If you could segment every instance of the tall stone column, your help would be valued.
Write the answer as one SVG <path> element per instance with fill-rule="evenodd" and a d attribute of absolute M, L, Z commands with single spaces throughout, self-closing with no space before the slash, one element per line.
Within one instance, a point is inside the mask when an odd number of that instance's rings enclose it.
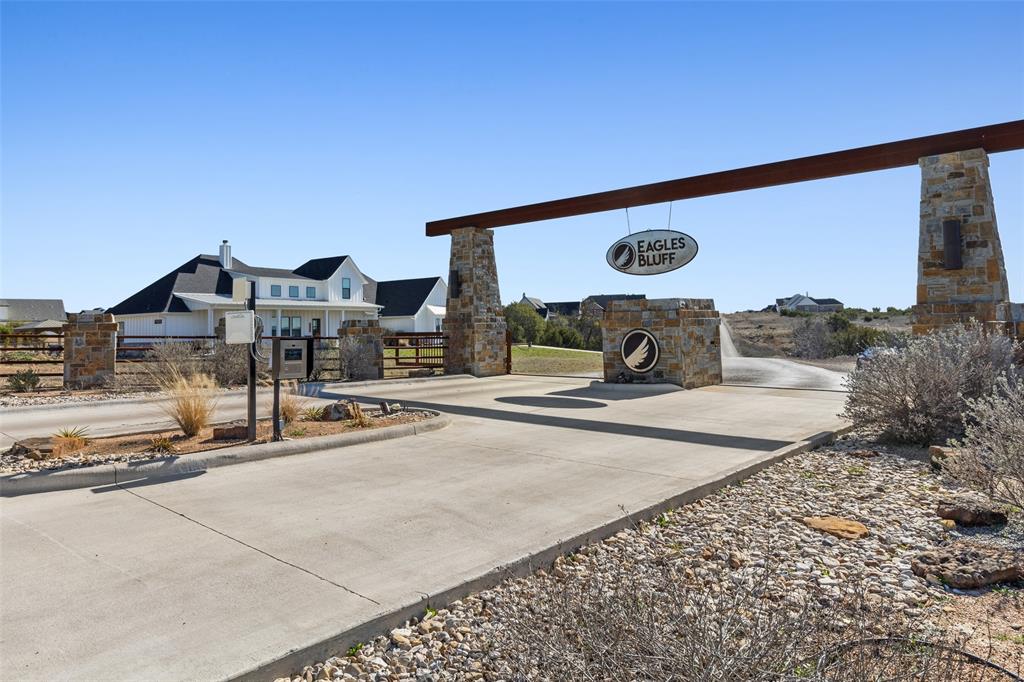
<path fill-rule="evenodd" d="M 95 312 L 85 312 L 77 314 L 69 314 L 67 323 L 63 326 L 64 340 L 64 388 L 78 389 L 103 387 L 113 382 L 115 375 L 116 344 L 118 326 L 112 314 Z"/>
<path fill-rule="evenodd" d="M 448 337 L 445 359 L 446 372 L 450 374 L 470 374 L 479 377 L 506 374 L 506 324 L 498 286 L 492 230 L 468 227 L 454 230 L 451 234 L 451 249 L 447 307 L 444 323 L 444 329 Z"/>
<path fill-rule="evenodd" d="M 989 161 L 984 149 L 973 149 L 922 158 L 918 161 L 922 171 L 918 265 L 917 302 L 913 309 L 913 333 L 920 334 L 945 326 L 963 323 L 973 318 L 990 326 L 1008 326 L 1005 321 L 997 322 L 1009 304 L 1007 276 L 997 225 L 988 171 Z"/>

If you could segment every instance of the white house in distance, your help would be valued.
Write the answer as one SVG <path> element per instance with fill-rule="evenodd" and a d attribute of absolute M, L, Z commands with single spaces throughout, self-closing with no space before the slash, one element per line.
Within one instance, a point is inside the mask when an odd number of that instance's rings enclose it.
<path fill-rule="evenodd" d="M 383 328 L 407 332 L 431 332 L 438 329 L 445 313 L 447 289 L 441 277 L 378 283 L 360 271 L 350 256 L 338 256 L 312 259 L 293 270 L 250 266 L 232 256 L 230 244 L 224 239 L 217 256 L 200 254 L 108 310 L 118 322 L 121 336 L 211 336 L 226 311 L 240 309 L 243 305 L 232 301 L 233 280 L 240 278 L 255 282 L 257 292 L 256 313 L 263 321 L 266 336 L 335 336 L 342 321 L 354 319 L 380 319 Z M 385 299 L 377 301 L 382 292 Z"/>

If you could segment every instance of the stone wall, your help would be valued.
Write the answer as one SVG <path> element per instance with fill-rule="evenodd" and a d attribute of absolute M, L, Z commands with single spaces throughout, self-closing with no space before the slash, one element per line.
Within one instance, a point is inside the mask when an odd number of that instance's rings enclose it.
<path fill-rule="evenodd" d="M 106 313 L 85 312 L 77 314 L 68 314 L 68 322 L 63 326 L 64 340 L 64 387 L 71 389 L 98 388 L 113 382 L 115 375 L 116 343 L 118 326 L 113 315 Z"/>
<path fill-rule="evenodd" d="M 999 306 L 1009 302 L 1007 278 L 988 172 L 989 160 L 983 148 L 921 158 L 919 164 L 922 172 L 918 264 L 917 304 L 913 309 L 913 332 L 918 335 L 943 326 L 963 323 L 973 318 L 990 326 L 1010 328 L 997 322 Z M 959 250 L 951 239 L 953 262 L 948 261 L 946 234 L 955 235 L 957 221 L 959 225 Z"/>
<path fill-rule="evenodd" d="M 650 383 L 672 383 L 689 389 L 722 383 L 722 367 L 719 324 L 720 316 L 712 299 L 690 299 L 672 298 L 611 301 L 605 310 L 602 321 L 604 378 L 608 382 L 628 381 Z M 643 329 L 652 333 L 658 341 L 658 361 L 648 372 L 640 374 L 628 368 L 622 358 L 621 345 L 627 334 L 633 329 Z"/>
<path fill-rule="evenodd" d="M 478 377 L 506 374 L 506 325 L 498 287 L 492 230 L 469 227 L 453 230 L 452 236 L 447 308 L 443 328 L 448 337 L 445 364 L 446 374 L 470 374 Z"/>
<path fill-rule="evenodd" d="M 357 363 L 356 370 L 349 378 L 357 380 L 365 380 L 382 379 L 384 375 L 383 366 L 383 340 L 384 330 L 377 319 L 367 320 L 347 320 L 342 322 L 338 332 L 339 339 L 352 339 L 360 344 L 365 344 L 372 352 L 372 359 L 368 367 L 363 363 Z"/>

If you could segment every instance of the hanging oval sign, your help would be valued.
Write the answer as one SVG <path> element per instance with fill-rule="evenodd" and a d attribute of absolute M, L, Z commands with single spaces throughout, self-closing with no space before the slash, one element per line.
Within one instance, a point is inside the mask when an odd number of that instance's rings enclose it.
<path fill-rule="evenodd" d="M 632 234 L 616 242 L 609 248 L 606 257 L 610 266 L 623 273 L 637 275 L 652 275 L 672 271 L 689 263 L 697 254 L 698 246 L 694 238 L 684 233 L 672 230 L 649 230 Z"/>

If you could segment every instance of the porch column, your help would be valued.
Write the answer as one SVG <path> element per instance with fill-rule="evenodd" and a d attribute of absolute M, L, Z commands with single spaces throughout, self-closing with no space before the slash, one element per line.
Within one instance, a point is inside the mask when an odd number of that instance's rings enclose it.
<path fill-rule="evenodd" d="M 919 233 L 918 270 L 916 304 L 913 308 L 913 333 L 920 334 L 945 326 L 965 323 L 972 318 L 988 326 L 997 326 L 1012 332 L 1013 323 L 1005 264 L 998 231 L 988 170 L 989 160 L 984 149 L 978 148 L 921 158 L 918 163 L 922 172 Z"/>
<path fill-rule="evenodd" d="M 445 371 L 450 374 L 468 373 L 478 377 L 504 374 L 506 370 L 506 324 L 500 298 L 493 243 L 493 232 L 488 229 L 467 227 L 453 230 L 451 234 L 451 248 L 447 311 L 443 327 L 448 336 L 448 348 L 445 355 Z"/>

